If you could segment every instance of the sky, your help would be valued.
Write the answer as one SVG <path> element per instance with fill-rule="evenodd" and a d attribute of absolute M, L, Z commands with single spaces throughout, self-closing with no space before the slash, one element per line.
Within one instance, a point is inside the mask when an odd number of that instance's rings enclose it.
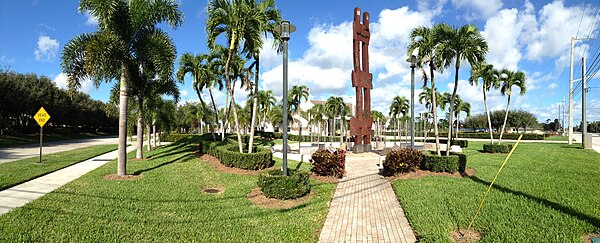
<path fill-rule="evenodd" d="M 526 74 L 526 94 L 512 96 L 510 110 L 521 109 L 534 113 L 540 122 L 557 118 L 564 98 L 568 107 L 570 36 L 592 39 L 575 42 L 573 79 L 581 78 L 581 57 L 589 58 L 587 67 L 598 57 L 600 24 L 599 0 L 555 1 L 511 0 L 447 0 L 425 1 L 390 0 L 380 1 L 338 0 L 307 1 L 275 1 L 284 17 L 298 28 L 292 33 L 289 45 L 289 85 L 305 85 L 310 88 L 310 98 L 317 100 L 339 95 L 349 102 L 353 102 L 355 93 L 351 85 L 352 55 L 352 30 L 353 8 L 358 7 L 371 14 L 370 71 L 373 75 L 372 108 L 386 114 L 394 95 L 410 97 L 410 68 L 406 60 L 410 32 L 414 27 L 446 23 L 456 27 L 468 24 L 476 25 L 490 46 L 485 60 L 496 67 L 522 71 Z M 67 77 L 60 67 L 61 53 L 66 43 L 77 35 L 97 31 L 97 21 L 90 14 L 78 12 L 78 1 L 25 0 L 0 0 L 0 67 L 23 73 L 34 73 L 47 76 L 60 88 L 66 88 Z M 207 52 L 205 28 L 207 0 L 177 0 L 184 17 L 183 25 L 175 30 L 161 24 L 173 39 L 179 56 L 187 52 L 198 54 Z M 282 57 L 272 49 L 272 39 L 267 38 L 261 54 L 260 90 L 272 90 L 279 98 L 282 93 Z M 484 112 L 482 86 L 472 86 L 468 82 L 470 66 L 463 62 L 459 74 L 458 94 L 472 106 L 472 115 Z M 600 120 L 600 71 L 588 84 L 588 120 Z M 110 88 L 117 82 L 101 84 L 98 88 L 88 81 L 81 86 L 81 91 L 90 94 L 92 98 L 107 102 Z M 451 92 L 454 85 L 454 70 L 452 68 L 436 74 L 436 85 L 439 91 Z M 192 87 L 191 77 L 186 77 L 185 83 L 180 85 L 182 103 L 199 101 Z M 488 106 L 493 110 L 505 108 L 507 99 L 496 90 L 488 93 Z M 581 93 L 579 88 L 574 97 L 574 120 L 577 125 L 581 117 Z M 225 94 L 214 89 L 217 106 L 225 103 Z M 236 101 L 244 103 L 248 92 L 237 88 Z M 416 95 L 420 92 L 422 81 L 419 71 L 416 75 Z M 424 111 L 424 105 L 416 104 L 416 113 Z M 581 87 L 576 81 L 574 87 Z"/>

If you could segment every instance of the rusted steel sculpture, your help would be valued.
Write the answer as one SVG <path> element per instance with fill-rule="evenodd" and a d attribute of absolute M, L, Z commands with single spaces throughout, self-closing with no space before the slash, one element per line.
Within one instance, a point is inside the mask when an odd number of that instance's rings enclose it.
<path fill-rule="evenodd" d="M 369 71 L 369 61 L 368 52 L 370 36 L 369 23 L 369 12 L 363 13 L 363 24 L 360 23 L 360 18 L 361 12 L 360 8 L 354 8 L 353 35 L 353 63 L 354 67 L 351 75 L 352 85 L 356 91 L 356 98 L 355 117 L 350 119 L 350 132 L 354 139 L 354 143 L 353 152 L 367 152 L 371 150 L 370 144 L 372 124 L 370 102 L 370 91 L 372 88 L 372 75 Z"/>

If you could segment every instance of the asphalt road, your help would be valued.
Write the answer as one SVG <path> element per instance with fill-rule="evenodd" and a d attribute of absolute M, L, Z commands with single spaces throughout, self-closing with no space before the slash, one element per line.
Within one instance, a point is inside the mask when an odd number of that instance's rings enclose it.
<path fill-rule="evenodd" d="M 112 136 L 110 137 L 83 139 L 71 140 L 55 142 L 51 142 L 43 144 L 43 155 L 48 154 L 65 151 L 76 149 L 83 148 L 95 145 L 110 144 L 118 144 L 118 136 Z M 4 163 L 17 160 L 39 156 L 39 144 L 35 144 L 31 145 L 25 145 L 10 147 L 4 147 L 0 148 L 0 163 Z"/>

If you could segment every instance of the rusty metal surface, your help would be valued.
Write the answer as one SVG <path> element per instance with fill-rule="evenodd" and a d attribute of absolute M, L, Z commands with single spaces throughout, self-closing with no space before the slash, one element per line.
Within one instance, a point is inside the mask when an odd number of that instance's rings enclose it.
<path fill-rule="evenodd" d="M 356 103 L 355 112 L 356 116 L 350 120 L 350 132 L 354 139 L 356 145 L 370 144 L 372 124 L 370 102 L 370 91 L 372 88 L 372 75 L 369 71 L 369 42 L 370 38 L 369 19 L 369 12 L 364 12 L 362 24 L 360 21 L 361 12 L 360 8 L 354 8 L 353 33 L 353 61 L 354 67 L 351 75 L 352 85 L 356 91 Z"/>

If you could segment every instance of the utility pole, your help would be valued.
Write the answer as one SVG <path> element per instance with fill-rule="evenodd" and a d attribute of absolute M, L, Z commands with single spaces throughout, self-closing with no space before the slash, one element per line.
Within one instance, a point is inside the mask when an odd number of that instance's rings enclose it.
<path fill-rule="evenodd" d="M 585 57 L 582 57 L 582 81 L 581 79 L 582 85 L 582 129 L 581 127 L 582 133 L 582 148 L 586 148 L 585 144 L 587 129 L 586 108 L 586 95 L 587 91 L 586 84 L 586 64 Z"/>
<path fill-rule="evenodd" d="M 573 65 L 574 45 L 575 37 L 571 37 L 570 59 L 570 66 L 569 87 L 569 114 L 568 121 L 569 119 L 568 132 L 568 144 L 572 144 L 573 132 L 573 116 L 572 112 L 573 108 Z"/>
<path fill-rule="evenodd" d="M 565 132 L 564 130 L 565 126 L 564 127 L 565 123 L 565 98 L 563 95 L 562 108 L 562 122 L 561 120 L 562 128 L 563 128 L 562 131 L 562 136 L 564 136 Z"/>
<path fill-rule="evenodd" d="M 573 80 L 573 76 L 574 54 L 574 41 L 577 40 L 591 40 L 591 38 L 577 38 L 572 36 L 571 39 L 570 60 L 570 68 L 569 89 L 569 124 L 568 139 L 569 139 L 568 143 L 572 145 L 573 133 Z"/>

